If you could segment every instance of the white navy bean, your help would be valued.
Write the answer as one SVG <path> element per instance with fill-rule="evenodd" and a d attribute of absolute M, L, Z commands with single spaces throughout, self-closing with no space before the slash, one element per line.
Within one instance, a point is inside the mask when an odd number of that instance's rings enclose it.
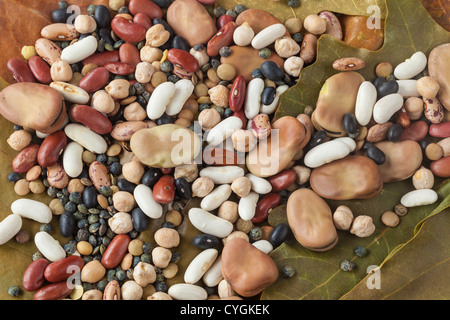
<path fill-rule="evenodd" d="M 262 240 L 264 239 L 260 240 L 259 240 L 252 243 L 255 247 L 267 254 L 269 254 L 273 249 L 273 245 L 267 240 Z"/>
<path fill-rule="evenodd" d="M 417 89 L 417 80 L 397 80 L 397 81 L 399 88 L 397 93 L 402 94 L 403 98 L 414 97 L 420 97 L 420 95 Z"/>
<path fill-rule="evenodd" d="M 84 105 L 88 103 L 90 98 L 89 94 L 84 90 L 77 86 L 64 82 L 58 81 L 51 82 L 49 86 L 61 93 L 63 95 L 64 99 L 70 102 L 77 104 L 82 104 Z"/>
<path fill-rule="evenodd" d="M 223 278 L 222 271 L 221 273 L 222 263 L 222 255 L 218 256 L 214 262 L 205 273 L 202 278 L 203 282 L 209 287 L 213 287 L 219 284 L 219 283 Z"/>
<path fill-rule="evenodd" d="M 380 124 L 386 123 L 396 112 L 402 108 L 404 101 L 402 95 L 398 93 L 394 93 L 386 96 L 378 100 L 375 105 L 373 111 L 373 117 L 375 121 Z"/>
<path fill-rule="evenodd" d="M 279 38 L 280 38 L 286 33 L 286 29 L 284 25 L 282 24 L 273 24 L 260 31 L 259 33 L 255 35 L 251 42 L 252 46 L 256 49 L 260 49 L 264 48 L 268 46 L 274 42 Z"/>
<path fill-rule="evenodd" d="M 58 240 L 54 239 L 50 234 L 44 231 L 41 231 L 35 234 L 34 241 L 37 248 L 44 256 L 46 258 L 51 261 L 58 261 L 63 259 L 66 257 L 66 253 L 64 249 L 60 244 Z"/>
<path fill-rule="evenodd" d="M 78 41 L 62 50 L 61 55 L 61 60 L 65 61 L 70 64 L 74 64 L 83 60 L 95 53 L 98 47 L 97 39 L 93 36 L 90 36 Z"/>
<path fill-rule="evenodd" d="M 371 121 L 374 106 L 377 100 L 377 91 L 375 86 L 369 81 L 364 81 L 360 86 L 358 91 L 357 96 L 355 107 L 355 116 L 359 124 L 365 126 Z"/>
<path fill-rule="evenodd" d="M 181 79 L 175 83 L 175 91 L 173 96 L 169 102 L 166 108 L 166 114 L 170 116 L 176 115 L 182 110 L 183 106 L 188 99 L 192 94 L 194 90 L 194 85 L 191 80 L 185 79 Z"/>
<path fill-rule="evenodd" d="M 159 119 L 164 113 L 169 102 L 175 94 L 175 84 L 169 81 L 160 84 L 156 87 L 151 96 L 147 105 L 147 114 L 150 119 L 153 120 Z"/>
<path fill-rule="evenodd" d="M 21 216 L 13 214 L 11 214 L 6 217 L 0 222 L 0 245 L 2 245 L 6 243 L 14 237 L 20 230 L 22 226 L 22 220 Z"/>
<path fill-rule="evenodd" d="M 100 135 L 91 130 L 87 127 L 81 124 L 71 123 L 64 128 L 64 132 L 66 133 L 67 137 L 74 141 L 78 142 L 81 146 L 94 153 L 99 154 L 104 154 L 107 150 L 108 146 L 104 138 Z"/>
<path fill-rule="evenodd" d="M 438 195 L 434 190 L 430 189 L 420 189 L 418 190 L 414 190 L 407 193 L 401 198 L 400 202 L 406 207 L 413 207 L 427 205 L 435 203 L 438 199 Z"/>
<path fill-rule="evenodd" d="M 190 221 L 195 228 L 204 233 L 213 235 L 219 238 L 224 238 L 228 236 L 233 230 L 233 224 L 227 220 L 223 219 L 204 210 L 199 208 L 193 208 L 189 210 L 188 215 Z"/>
<path fill-rule="evenodd" d="M 304 158 L 304 164 L 311 168 L 316 168 L 336 160 L 341 159 L 347 156 L 351 151 L 348 144 L 338 139 L 333 139 L 335 140 L 328 141 L 316 146 L 307 152 Z"/>
<path fill-rule="evenodd" d="M 133 194 L 136 202 L 139 207 L 145 214 L 151 218 L 156 219 L 160 218 L 163 213 L 163 209 L 160 203 L 157 202 L 153 197 L 153 193 L 151 188 L 144 184 L 140 184 L 135 187 Z"/>
<path fill-rule="evenodd" d="M 265 179 L 252 174 L 253 173 L 249 173 L 245 175 L 251 182 L 251 190 L 259 194 L 266 194 L 271 192 L 272 190 L 272 186 L 269 181 Z"/>
<path fill-rule="evenodd" d="M 215 184 L 231 184 L 235 179 L 239 177 L 244 176 L 244 169 L 238 166 L 210 166 L 200 170 L 199 175 L 202 177 L 207 177 L 211 179 Z"/>
<path fill-rule="evenodd" d="M 200 280 L 208 269 L 209 269 L 216 259 L 218 255 L 218 250 L 211 248 L 203 251 L 198 254 L 190 263 L 186 269 L 184 276 L 184 282 L 190 284 L 194 284 Z"/>
<path fill-rule="evenodd" d="M 398 65 L 394 70 L 394 75 L 397 79 L 401 80 L 405 80 L 413 78 L 425 69 L 428 60 L 426 56 L 423 52 L 417 51 L 419 52 L 414 53 L 411 57 Z"/>
<path fill-rule="evenodd" d="M 269 115 L 274 113 L 276 110 L 278 106 L 278 103 L 283 92 L 284 93 L 288 88 L 289 90 L 289 86 L 287 85 L 281 85 L 276 88 L 276 91 L 274 99 L 270 105 L 267 105 L 261 104 L 260 111 L 260 113 L 264 113 Z"/>
<path fill-rule="evenodd" d="M 64 151 L 63 156 L 63 166 L 64 170 L 68 175 L 69 177 L 76 178 L 82 173 L 84 164 L 82 159 L 82 155 L 84 148 L 78 143 L 74 141 L 70 141 L 67 145 Z"/>
<path fill-rule="evenodd" d="M 34 200 L 24 198 L 18 199 L 14 201 L 11 205 L 11 210 L 13 213 L 25 218 L 31 219 L 40 223 L 50 223 L 52 219 L 52 212 L 50 208 L 45 204 L 41 202 Z"/>
<path fill-rule="evenodd" d="M 232 190 L 230 185 L 228 184 L 222 184 L 216 188 L 210 193 L 202 199 L 200 206 L 203 209 L 207 211 L 212 211 L 216 209 L 231 196 Z"/>
<path fill-rule="evenodd" d="M 208 295 L 205 289 L 200 286 L 192 284 L 181 283 L 177 283 L 170 286 L 167 293 L 175 300 L 207 300 Z"/>
<path fill-rule="evenodd" d="M 210 130 L 207 134 L 206 141 L 211 145 L 217 145 L 221 143 L 233 134 L 234 131 L 241 129 L 243 124 L 241 118 L 234 116 L 230 116 L 220 122 Z"/>
<path fill-rule="evenodd" d="M 259 199 L 259 194 L 253 191 L 251 191 L 248 195 L 240 198 L 238 206 L 238 213 L 241 219 L 245 221 L 247 221 L 251 220 L 254 216 L 256 212 L 256 206 Z"/>
<path fill-rule="evenodd" d="M 265 86 L 264 84 L 264 80 L 260 78 L 254 78 L 248 83 L 247 88 L 245 101 L 244 106 L 244 111 L 247 119 L 252 119 L 259 113 L 261 106 L 261 96 L 263 92 Z"/>

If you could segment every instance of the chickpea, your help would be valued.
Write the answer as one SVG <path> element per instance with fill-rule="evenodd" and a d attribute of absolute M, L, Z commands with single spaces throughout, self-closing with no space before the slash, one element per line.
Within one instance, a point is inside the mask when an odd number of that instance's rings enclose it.
<path fill-rule="evenodd" d="M 141 179 L 145 172 L 145 169 L 143 165 L 140 161 L 131 161 L 129 162 L 124 164 L 122 168 L 122 173 L 125 179 L 136 184 L 140 183 Z"/>
<path fill-rule="evenodd" d="M 200 177 L 194 181 L 191 187 L 192 187 L 192 191 L 193 197 L 204 197 L 210 193 L 213 189 L 214 187 L 214 183 L 211 178 L 205 177 Z"/>
<path fill-rule="evenodd" d="M 135 77 L 138 82 L 145 84 L 150 82 L 153 75 L 156 71 L 155 67 L 150 63 L 146 61 L 142 62 L 140 62 L 136 67 L 135 73 Z"/>
<path fill-rule="evenodd" d="M 59 60 L 52 64 L 51 69 L 51 77 L 53 81 L 60 81 L 67 82 L 71 80 L 73 76 L 73 72 L 70 66 L 67 62 L 62 60 Z"/>
<path fill-rule="evenodd" d="M 218 211 L 218 217 L 222 218 L 229 221 L 229 222 L 233 223 L 239 218 L 238 209 L 238 205 L 236 202 L 230 201 L 226 200 L 228 201 L 223 202 L 219 208 Z"/>
<path fill-rule="evenodd" d="M 250 180 L 246 177 L 238 177 L 232 182 L 231 187 L 232 191 L 237 195 L 240 197 L 244 197 L 248 195 L 250 193 L 251 189 L 251 184 Z"/>
<path fill-rule="evenodd" d="M 211 109 L 206 109 L 201 111 L 198 117 L 198 121 L 204 130 L 208 130 L 212 128 L 218 124 L 221 120 L 221 116 L 217 110 L 213 108 L 209 108 Z"/>
<path fill-rule="evenodd" d="M 144 287 L 151 283 L 155 283 L 157 277 L 155 269 L 151 264 L 140 261 L 133 270 L 133 278 L 139 286 Z"/>
<path fill-rule="evenodd" d="M 112 81 L 111 81 L 107 87 L 105 88 L 107 93 L 108 92 L 111 96 L 112 98 L 120 100 L 120 99 L 124 99 L 129 96 L 130 81 L 123 79 L 116 79 Z"/>
<path fill-rule="evenodd" d="M 326 20 L 322 18 L 315 14 L 311 14 L 306 17 L 303 23 L 304 24 L 304 28 L 309 32 L 315 35 L 320 35 L 326 32 Z"/>
<path fill-rule="evenodd" d="M 424 76 L 426 77 L 421 77 L 417 82 L 417 89 L 419 93 L 422 97 L 427 99 L 431 99 L 435 98 L 440 89 L 440 85 L 439 84 L 436 80 L 429 76 Z"/>
<path fill-rule="evenodd" d="M 333 220 L 335 227 L 339 230 L 349 230 L 352 224 L 353 220 L 353 214 L 350 208 L 346 207 L 348 206 L 340 205 L 333 214 Z"/>
<path fill-rule="evenodd" d="M 118 191 L 112 196 L 114 206 L 118 211 L 127 212 L 131 212 L 131 211 L 135 206 L 135 200 L 132 194 L 126 191 Z"/>
<path fill-rule="evenodd" d="M 143 289 L 137 282 L 133 280 L 129 280 L 124 283 L 121 288 L 121 292 L 122 300 L 140 300 L 142 297 L 143 293 Z"/>
<path fill-rule="evenodd" d="M 74 25 L 76 30 L 81 34 L 91 33 L 94 32 L 97 28 L 97 24 L 94 18 L 88 15 L 84 15 L 80 14 L 75 18 Z"/>
<path fill-rule="evenodd" d="M 164 268 L 168 266 L 170 262 L 172 256 L 172 252 L 169 249 L 158 246 L 153 249 L 151 255 L 152 253 L 152 260 L 155 266 L 160 268 Z"/>
<path fill-rule="evenodd" d="M 24 130 L 18 130 L 13 132 L 7 140 L 7 142 L 11 148 L 15 150 L 16 151 L 21 151 L 31 143 L 32 137 L 30 133 L 28 131 Z"/>
<path fill-rule="evenodd" d="M 108 114 L 108 113 L 112 112 L 115 108 L 115 102 L 113 98 L 108 92 L 104 90 L 100 90 L 95 93 L 94 94 L 92 98 L 91 106 L 96 110 L 100 112 Z"/>
<path fill-rule="evenodd" d="M 253 131 L 241 129 L 240 130 L 236 130 L 232 135 L 233 146 L 236 151 L 241 152 L 248 152 L 253 149 L 256 145 L 258 140 L 257 139 L 252 132 Z"/>
<path fill-rule="evenodd" d="M 366 215 L 360 215 L 355 218 L 350 229 L 350 233 L 351 233 L 359 237 L 368 237 L 373 234 L 376 228 L 371 217 Z"/>

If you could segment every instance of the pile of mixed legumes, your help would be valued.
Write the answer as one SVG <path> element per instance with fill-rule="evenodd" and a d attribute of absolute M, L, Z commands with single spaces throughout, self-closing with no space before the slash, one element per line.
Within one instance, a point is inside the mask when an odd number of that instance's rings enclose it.
<path fill-rule="evenodd" d="M 18 153 L 11 164 L 14 171 L 8 177 L 18 195 L 47 193 L 53 199 L 48 205 L 25 197 L 11 203 L 11 212 L 0 224 L 0 245 L 9 241 L 26 242 L 31 236 L 38 250 L 24 273 L 22 285 L 14 284 L 9 291 L 14 297 L 23 289 L 34 293 L 34 299 L 206 299 L 255 297 L 280 276 L 292 277 L 296 271 L 289 265 L 279 271 L 269 254 L 292 234 L 301 246 L 314 251 L 331 250 L 338 241 L 338 230 L 367 238 L 376 230 L 371 216 L 353 214 L 347 206 L 339 206 L 333 213 L 326 200 L 368 199 L 380 194 L 384 183 L 411 179 L 416 190 L 404 195 L 397 206 L 379 216 L 386 226 L 395 227 L 411 207 L 437 202 L 433 177 L 450 177 L 450 93 L 448 73 L 450 43 L 435 48 L 428 57 L 419 51 L 394 68 L 389 62 L 379 63 L 370 82 L 354 71 L 365 67 L 365 61 L 354 57 L 343 58 L 328 67 L 340 72 L 327 79 L 316 105 L 307 108 L 296 117 L 285 116 L 272 121 L 282 93 L 295 84 L 303 67 L 315 61 L 318 37 L 325 33 L 342 40 L 341 23 L 331 11 L 309 16 L 303 21 L 293 18 L 281 22 L 267 12 L 238 5 L 233 8 L 211 7 L 215 0 L 110 0 L 109 6 L 93 5 L 75 17 L 65 0 L 52 13 L 53 23 L 44 28 L 33 46 L 23 46 L 22 57 L 8 60 L 8 68 L 17 81 L 0 92 L 0 114 L 16 125 L 7 142 Z M 169 286 L 165 280 L 175 277 L 183 252 L 179 252 L 181 223 L 189 223 L 199 231 L 191 244 L 201 250 L 184 271 L 184 282 Z M 287 222 L 271 228 L 266 221 L 270 210 L 287 202 Z M 22 219 L 33 219 L 42 226 L 34 236 L 22 229 Z M 161 224 L 150 243 L 139 239 L 156 220 Z M 198 206 L 182 211 L 192 198 L 202 199 Z M 342 270 L 352 270 L 352 261 L 342 261 Z M 59 230 L 50 230 L 51 220 L 59 219 Z M 64 237 L 65 244 L 55 240 L 52 234 Z M 364 246 L 354 251 L 360 256 L 365 254 Z"/>

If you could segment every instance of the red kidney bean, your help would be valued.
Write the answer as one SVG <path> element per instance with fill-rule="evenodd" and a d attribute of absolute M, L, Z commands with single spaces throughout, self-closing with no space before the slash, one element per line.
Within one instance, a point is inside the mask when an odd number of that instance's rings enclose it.
<path fill-rule="evenodd" d="M 281 200 L 281 195 L 276 192 L 272 192 L 265 195 L 258 201 L 255 212 L 255 216 L 250 220 L 254 223 L 259 223 L 265 221 L 267 218 L 270 210 L 278 206 Z"/>
<path fill-rule="evenodd" d="M 129 235 L 125 234 L 120 234 L 115 236 L 107 247 L 102 257 L 101 262 L 103 266 L 107 269 L 111 269 L 116 267 L 121 261 L 127 252 L 128 248 L 128 244 L 130 243 L 131 239 Z"/>
<path fill-rule="evenodd" d="M 436 176 L 444 178 L 449 178 L 450 176 L 450 156 L 447 156 L 435 161 L 432 161 L 430 165 L 430 169 L 433 173 Z"/>
<path fill-rule="evenodd" d="M 199 68 L 199 64 L 197 59 L 191 54 L 181 49 L 177 49 L 173 48 L 168 51 L 167 59 L 171 62 L 171 63 L 179 65 L 180 67 L 189 72 L 196 72 Z"/>
<path fill-rule="evenodd" d="M 142 13 L 137 13 L 133 18 L 133 23 L 141 25 L 148 30 L 150 28 L 151 28 L 153 24 L 150 18 L 146 15 Z"/>
<path fill-rule="evenodd" d="M 45 268 L 44 275 L 45 279 L 50 282 L 59 282 L 67 279 L 71 276 L 75 274 L 79 273 L 84 265 L 83 259 L 79 256 L 73 255 L 57 261 L 51 263 Z"/>
<path fill-rule="evenodd" d="M 244 103 L 246 94 L 246 83 L 245 79 L 243 75 L 240 75 L 236 77 L 230 90 L 229 99 L 229 105 L 231 110 L 235 112 L 240 110 L 242 107 Z"/>
<path fill-rule="evenodd" d="M 216 0 L 199 0 L 197 1 L 205 5 L 211 5 L 215 4 Z"/>
<path fill-rule="evenodd" d="M 111 63 L 107 63 L 104 67 L 110 72 L 117 75 L 128 75 L 134 73 L 135 69 L 135 67 L 127 63 L 121 62 L 112 62 Z"/>
<path fill-rule="evenodd" d="M 434 137 L 445 138 L 450 137 L 450 122 L 442 122 L 444 123 L 436 124 L 431 124 L 429 130 L 429 134 Z"/>
<path fill-rule="evenodd" d="M 37 156 L 37 160 L 40 166 L 45 167 L 49 167 L 54 165 L 57 161 L 62 151 L 67 145 L 67 137 L 63 131 L 59 130 L 47 136 L 42 143 L 39 149 Z"/>
<path fill-rule="evenodd" d="M 134 43 L 139 42 L 145 39 L 147 30 L 142 26 L 138 24 L 135 24 L 120 16 L 116 16 L 111 23 L 111 27 L 116 35 L 124 41 Z"/>
<path fill-rule="evenodd" d="M 66 282 L 68 281 L 60 281 L 62 282 L 53 283 L 43 287 L 36 291 L 34 295 L 33 296 L 33 300 L 59 300 L 63 299 L 69 295 L 72 291 L 73 290 L 73 286 L 69 283 Z"/>
<path fill-rule="evenodd" d="M 245 129 L 247 126 L 247 117 L 245 116 L 245 112 L 243 108 L 242 108 L 238 110 L 234 112 L 233 111 L 233 116 L 240 118 L 243 124 L 243 125 L 241 129 Z"/>
<path fill-rule="evenodd" d="M 174 200 L 176 188 L 175 185 L 175 180 L 173 176 L 169 175 L 163 175 L 154 186 L 153 189 L 153 196 L 156 201 L 163 204 L 168 204 L 172 202 Z"/>
<path fill-rule="evenodd" d="M 130 0 L 128 7 L 133 16 L 139 13 L 142 13 L 148 16 L 150 19 L 161 18 L 163 14 L 161 8 L 150 0 Z"/>
<path fill-rule="evenodd" d="M 270 183 L 272 186 L 272 190 L 277 192 L 285 189 L 291 185 L 296 181 L 296 176 L 297 178 L 296 172 L 292 169 L 287 169 L 267 179 Z"/>
<path fill-rule="evenodd" d="M 87 74 L 81 79 L 79 83 L 79 87 L 86 91 L 88 93 L 92 93 L 97 91 L 101 89 L 108 82 L 109 78 L 109 71 L 104 67 L 98 67 L 93 70 Z"/>
<path fill-rule="evenodd" d="M 17 82 L 36 82 L 36 80 L 34 76 L 29 67 L 28 63 L 20 59 L 16 58 L 13 58 L 7 61 L 7 68 L 9 71 L 13 76 Z"/>
<path fill-rule="evenodd" d="M 203 160 L 206 164 L 211 165 L 236 165 L 242 163 L 241 159 L 238 156 L 235 152 L 226 149 L 216 148 L 205 148 L 203 152 Z"/>
<path fill-rule="evenodd" d="M 220 48 L 228 46 L 232 43 L 233 39 L 233 34 L 236 27 L 234 21 L 230 21 L 222 28 L 211 38 L 207 44 L 207 53 L 210 57 L 214 57 L 218 55 Z"/>
<path fill-rule="evenodd" d="M 140 53 L 139 49 L 135 46 L 131 44 L 127 43 L 123 43 L 120 47 L 119 52 L 120 62 L 126 63 L 134 67 L 134 68 L 141 62 Z"/>
<path fill-rule="evenodd" d="M 24 173 L 26 172 L 34 166 L 37 162 L 37 156 L 39 149 L 39 145 L 37 144 L 31 144 L 25 148 L 13 159 L 12 164 L 13 171 L 19 173 Z"/>
<path fill-rule="evenodd" d="M 426 122 L 424 121 L 415 121 L 408 127 L 403 130 L 403 133 L 399 140 L 400 141 L 409 140 L 413 140 L 417 142 L 418 142 L 423 139 L 424 139 L 428 132 L 428 126 Z"/>
<path fill-rule="evenodd" d="M 28 64 L 30 69 L 34 76 L 37 80 L 38 81 L 43 84 L 50 84 L 53 80 L 51 76 L 50 66 L 48 65 L 46 61 L 39 56 L 33 56 L 29 59 Z"/>
<path fill-rule="evenodd" d="M 221 29 L 222 28 L 228 23 L 235 20 L 232 16 L 224 14 L 225 15 L 220 16 L 216 23 L 217 29 Z"/>
<path fill-rule="evenodd" d="M 83 65 L 92 64 L 94 64 L 100 67 L 104 66 L 106 63 L 113 62 L 117 62 L 120 60 L 119 55 L 119 50 L 115 50 L 111 51 L 107 51 L 96 53 L 87 58 L 82 61 Z"/>
<path fill-rule="evenodd" d="M 162 174 L 166 175 L 170 174 L 173 170 L 173 168 L 161 168 L 160 170 Z"/>
<path fill-rule="evenodd" d="M 111 122 L 109 118 L 102 113 L 96 110 L 89 106 L 83 105 L 77 105 L 70 109 L 70 117 L 75 121 L 81 123 L 85 125 L 93 131 L 101 135 L 107 134 L 111 132 L 113 127 Z"/>
<path fill-rule="evenodd" d="M 24 289 L 28 291 L 35 291 L 40 288 L 43 284 L 45 280 L 44 275 L 44 269 L 51 263 L 45 259 L 38 259 L 29 264 L 29 265 L 25 271 L 23 277 L 23 281 L 22 281 Z"/>

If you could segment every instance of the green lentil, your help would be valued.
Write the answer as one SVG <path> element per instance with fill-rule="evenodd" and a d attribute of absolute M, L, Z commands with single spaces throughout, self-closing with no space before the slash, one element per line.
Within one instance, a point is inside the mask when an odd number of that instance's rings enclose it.
<path fill-rule="evenodd" d="M 262 59 L 266 59 L 270 58 L 271 54 L 272 54 L 270 49 L 268 48 L 263 48 L 259 50 L 259 55 Z"/>

